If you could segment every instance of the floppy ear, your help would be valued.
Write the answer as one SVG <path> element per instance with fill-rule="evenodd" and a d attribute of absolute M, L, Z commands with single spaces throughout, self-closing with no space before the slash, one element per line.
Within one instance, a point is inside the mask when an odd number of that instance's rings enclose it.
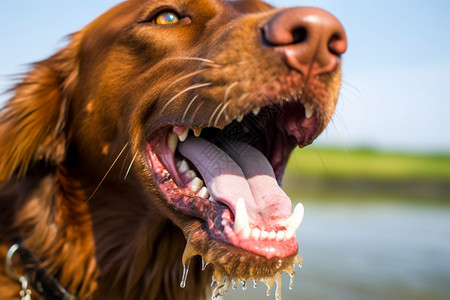
<path fill-rule="evenodd" d="M 40 161 L 44 161 L 50 164 L 57 164 L 64 160 L 67 146 L 65 127 L 66 123 L 69 98 L 68 91 L 75 83 L 78 71 L 76 59 L 76 44 L 73 38 L 72 43 L 48 59 L 34 64 L 32 70 L 11 91 L 15 94 L 5 105 L 0 112 L 0 184 L 13 176 L 24 176 L 28 168 Z"/>

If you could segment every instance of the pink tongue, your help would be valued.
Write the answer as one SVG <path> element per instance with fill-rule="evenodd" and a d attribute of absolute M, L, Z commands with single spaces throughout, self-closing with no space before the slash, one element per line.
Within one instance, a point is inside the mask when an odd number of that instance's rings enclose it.
<path fill-rule="evenodd" d="M 261 225 L 261 221 L 268 223 L 291 216 L 291 201 L 278 185 L 271 166 L 263 154 L 254 148 L 246 144 L 238 143 L 225 147 L 226 153 L 215 145 L 201 138 L 190 137 L 178 145 L 178 150 L 196 166 L 206 183 L 209 192 L 214 199 L 225 204 L 235 213 L 237 200 L 242 197 L 246 204 L 250 222 L 256 225 Z"/>
<path fill-rule="evenodd" d="M 291 215 L 291 200 L 279 186 L 272 167 L 266 157 L 258 150 L 247 144 L 239 142 L 234 142 L 230 143 L 226 143 L 223 148 L 226 153 L 239 165 L 248 181 L 251 191 L 260 211 L 265 213 L 270 212 L 270 219 L 275 221 L 280 218 L 285 219 Z"/>

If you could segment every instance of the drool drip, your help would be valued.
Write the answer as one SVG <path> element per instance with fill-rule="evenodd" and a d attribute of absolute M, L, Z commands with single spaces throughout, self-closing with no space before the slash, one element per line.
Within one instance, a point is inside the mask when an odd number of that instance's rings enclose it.
<path fill-rule="evenodd" d="M 302 259 L 299 253 L 293 256 L 277 262 L 274 273 L 264 275 L 265 270 L 254 270 L 250 273 L 242 274 L 240 272 L 241 265 L 237 264 L 230 268 L 221 264 L 218 259 L 214 259 L 213 253 L 202 253 L 202 270 L 205 270 L 207 265 L 212 265 L 213 272 L 211 285 L 213 288 L 211 299 L 216 299 L 220 296 L 222 296 L 231 288 L 236 289 L 239 282 L 242 282 L 242 289 L 246 290 L 248 281 L 253 279 L 253 285 L 255 289 L 259 280 L 267 286 L 267 296 L 269 296 L 275 285 L 275 300 L 282 300 L 281 290 L 282 284 L 281 278 L 282 273 L 287 273 L 290 277 L 290 281 L 289 288 L 292 289 L 295 275 L 295 265 L 302 265 Z M 183 265 L 183 273 L 180 287 L 185 288 L 189 267 L 192 257 L 199 255 L 201 251 L 197 251 L 194 246 L 191 239 L 188 239 L 183 255 L 182 261 Z"/>
<path fill-rule="evenodd" d="M 182 288 L 185 288 L 186 284 L 187 277 L 189 269 L 190 261 L 190 259 L 189 259 L 186 264 L 183 265 L 183 271 L 182 280 L 180 284 L 181 289 Z"/>

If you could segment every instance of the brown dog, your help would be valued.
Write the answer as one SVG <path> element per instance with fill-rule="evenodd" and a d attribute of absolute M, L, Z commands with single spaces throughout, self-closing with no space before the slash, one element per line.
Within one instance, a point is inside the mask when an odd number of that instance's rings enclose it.
<path fill-rule="evenodd" d="M 0 269 L 0 299 L 18 299 L 23 286 L 22 296 L 31 292 L 33 299 L 115 299 L 203 299 L 209 295 L 211 275 L 216 284 L 213 296 L 224 293 L 232 281 L 261 280 L 271 286 L 283 271 L 292 274 L 300 260 L 295 233 L 303 214 L 301 204 L 292 213 L 291 202 L 278 185 L 288 158 L 295 146 L 307 146 L 323 131 L 332 116 L 340 88 L 340 58 L 346 48 L 346 37 L 341 24 L 330 14 L 315 8 L 276 9 L 258 0 L 225 1 L 207 0 L 130 0 L 118 5 L 72 36 L 70 44 L 48 59 L 35 64 L 33 68 L 13 90 L 14 96 L 2 109 L 0 119 L 0 260 L 6 267 Z"/>

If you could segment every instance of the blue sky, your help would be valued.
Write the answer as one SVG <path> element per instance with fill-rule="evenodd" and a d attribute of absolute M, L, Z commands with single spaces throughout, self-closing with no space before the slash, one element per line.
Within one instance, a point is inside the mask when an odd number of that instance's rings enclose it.
<path fill-rule="evenodd" d="M 328 10 L 338 17 L 346 28 L 349 41 L 349 49 L 344 58 L 342 92 L 333 122 L 315 144 L 354 147 L 363 146 L 383 149 L 419 152 L 450 152 L 450 17 L 450 1 L 438 0 L 427 1 L 419 0 L 376 1 L 346 0 L 306 0 L 298 1 L 285 0 L 281 1 L 268 1 L 277 6 L 317 6 Z M 0 1 L 0 91 L 4 91 L 11 86 L 11 75 L 23 72 L 28 63 L 45 58 L 64 45 L 64 37 L 82 27 L 118 1 L 108 0 L 46 0 L 42 1 Z M 2 94 L 0 101 L 8 99 Z"/>

